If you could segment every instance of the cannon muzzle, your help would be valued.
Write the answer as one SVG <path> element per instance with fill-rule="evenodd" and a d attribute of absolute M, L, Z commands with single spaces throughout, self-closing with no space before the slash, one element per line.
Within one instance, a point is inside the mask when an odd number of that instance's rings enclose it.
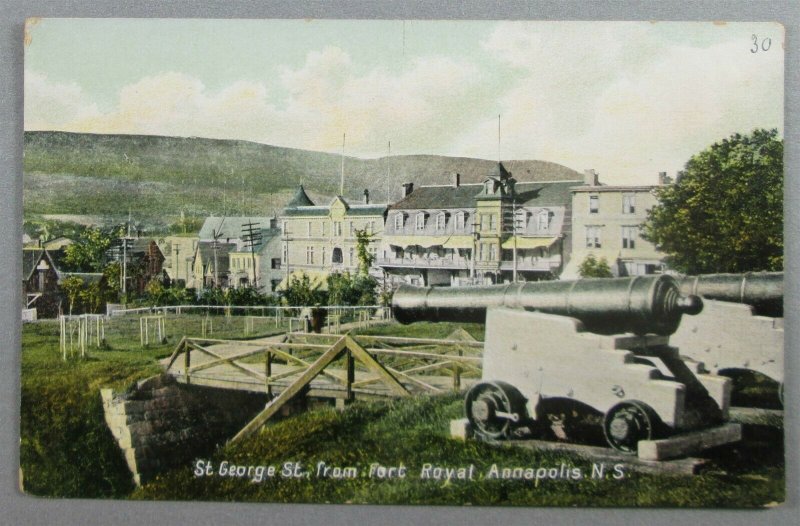
<path fill-rule="evenodd" d="M 684 277 L 679 279 L 680 290 L 684 294 L 698 295 L 708 299 L 746 304 L 754 307 L 757 314 L 775 317 L 783 317 L 783 272 L 750 272 L 741 274 L 710 274 Z"/>
<path fill-rule="evenodd" d="M 667 274 L 610 279 L 584 279 L 573 281 L 546 281 L 471 287 L 431 287 L 425 288 L 403 285 L 393 295 L 393 312 L 396 319 L 402 323 L 421 321 L 485 322 L 487 308 L 500 306 L 567 316 L 579 319 L 587 330 L 600 334 L 616 334 L 630 332 L 641 335 L 650 333 L 668 335 L 675 332 L 683 314 L 698 314 L 702 308 L 700 297 L 681 294 L 676 280 Z"/>

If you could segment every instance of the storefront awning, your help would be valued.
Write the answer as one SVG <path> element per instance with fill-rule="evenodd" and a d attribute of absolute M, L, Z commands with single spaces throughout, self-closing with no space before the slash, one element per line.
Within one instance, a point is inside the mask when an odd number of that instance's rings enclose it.
<path fill-rule="evenodd" d="M 516 246 L 515 244 L 514 237 L 511 237 L 502 243 L 502 249 L 512 249 L 516 247 L 518 249 L 532 249 L 552 246 L 551 245 L 559 238 L 529 238 L 516 236 Z"/>
<path fill-rule="evenodd" d="M 474 244 L 474 240 L 472 235 L 452 235 L 444 242 L 443 247 L 449 249 L 462 249 L 473 248 Z"/>
<path fill-rule="evenodd" d="M 386 239 L 390 245 L 401 247 L 418 246 L 425 248 L 429 248 L 435 246 L 441 246 L 452 236 L 391 236 Z"/>

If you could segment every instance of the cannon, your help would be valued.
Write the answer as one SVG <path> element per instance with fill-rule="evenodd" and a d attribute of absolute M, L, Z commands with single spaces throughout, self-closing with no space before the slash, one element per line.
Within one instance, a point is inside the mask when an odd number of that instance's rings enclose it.
<path fill-rule="evenodd" d="M 749 272 L 741 274 L 711 274 L 691 276 L 685 276 L 678 279 L 681 294 L 701 296 L 705 299 L 750 305 L 756 314 L 771 317 L 783 317 L 783 272 Z"/>
<path fill-rule="evenodd" d="M 615 450 L 654 461 L 684 454 L 692 447 L 711 447 L 741 439 L 741 427 L 727 422 L 731 379 L 703 373 L 699 364 L 682 359 L 677 349 L 669 345 L 669 336 L 680 326 L 682 316 L 698 314 L 703 308 L 699 297 L 682 295 L 675 279 L 666 275 L 621 278 L 519 283 L 493 286 L 437 288 L 400 287 L 393 296 L 393 313 L 398 321 L 469 321 L 486 323 L 481 381 L 473 385 L 466 394 L 464 427 L 483 440 L 495 441 L 540 433 L 571 440 L 570 431 L 583 425 L 571 425 L 569 414 L 552 412 L 563 401 L 602 417 L 598 423 L 606 442 Z"/>
<path fill-rule="evenodd" d="M 781 272 L 761 272 L 740 274 L 714 274 L 682 277 L 678 281 L 682 293 L 702 295 L 705 309 L 697 316 L 683 321 L 671 339 L 672 343 L 679 347 L 683 356 L 703 363 L 708 370 L 715 373 L 732 374 L 742 371 L 754 371 L 764 375 L 776 382 L 778 397 L 774 402 L 768 398 L 755 403 L 769 407 L 782 399 L 784 372 L 783 277 Z"/>

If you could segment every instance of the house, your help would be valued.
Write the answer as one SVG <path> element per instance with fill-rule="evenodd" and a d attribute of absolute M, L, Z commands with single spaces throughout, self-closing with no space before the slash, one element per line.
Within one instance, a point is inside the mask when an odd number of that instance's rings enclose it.
<path fill-rule="evenodd" d="M 584 184 L 572 189 L 572 258 L 562 277 L 573 279 L 579 277 L 578 268 L 589 254 L 598 259 L 605 258 L 614 276 L 628 276 L 659 273 L 665 269 L 664 255 L 651 243 L 641 238 L 642 226 L 646 222 L 648 211 L 658 203 L 654 190 L 660 186 L 671 184 L 671 180 L 664 171 L 659 174 L 658 185 L 623 186 L 602 184 L 595 170 L 586 170 Z"/>
<path fill-rule="evenodd" d="M 301 185 L 280 216 L 282 243 L 281 264 L 284 278 L 279 288 L 284 287 L 290 276 L 306 273 L 322 286 L 327 275 L 333 272 L 358 272 L 358 264 L 356 230 L 366 231 L 370 236 L 368 251 L 377 257 L 383 234 L 386 209 L 386 204 L 373 204 L 369 202 L 369 192 L 365 190 L 363 203 L 352 203 L 338 195 L 327 205 L 315 205 Z M 381 276 L 380 268 L 374 265 L 369 272 L 377 277 Z"/>
<path fill-rule="evenodd" d="M 199 240 L 199 236 L 167 236 L 164 240 L 165 242 L 163 252 L 165 257 L 164 268 L 170 280 L 173 284 L 182 285 L 186 287 L 194 287 L 193 278 L 193 260 L 195 251 Z"/>
<path fill-rule="evenodd" d="M 23 272 L 22 285 L 25 304 L 22 308 L 37 308 L 37 318 L 55 318 L 69 310 L 69 302 L 60 286 L 67 277 L 79 277 L 85 284 L 98 283 L 102 288 L 104 277 L 102 273 L 67 272 L 59 269 L 59 262 L 62 254 L 57 250 L 52 252 L 41 248 L 34 249 L 23 249 L 22 254 Z"/>
<path fill-rule="evenodd" d="M 228 245 L 233 244 L 235 248 L 224 253 L 228 259 L 225 269 L 227 275 L 225 287 L 235 287 L 250 286 L 255 282 L 261 291 L 269 292 L 273 291 L 282 278 L 281 269 L 281 236 L 277 224 L 277 216 L 261 216 L 215 217 L 206 218 L 198 236 L 198 243 L 211 243 L 215 241 Z M 217 265 L 223 265 L 219 261 L 221 252 L 217 252 Z M 202 282 L 195 282 L 194 286 L 203 287 Z M 253 237 L 251 250 L 249 236 Z"/>
<path fill-rule="evenodd" d="M 111 261 L 116 261 L 123 265 L 126 278 L 126 291 L 130 291 L 140 295 L 144 293 L 147 284 L 154 279 L 165 281 L 169 278 L 163 267 L 166 260 L 161 248 L 155 239 L 143 237 L 127 238 L 127 248 L 123 248 L 122 241 L 107 251 L 105 256 Z"/>
<path fill-rule="evenodd" d="M 199 240 L 193 256 L 192 283 L 195 288 L 212 288 L 216 287 L 227 288 L 229 284 L 229 253 L 236 250 L 236 244 L 216 241 L 207 241 Z"/>
<path fill-rule="evenodd" d="M 571 190 L 580 180 L 529 182 L 518 183 L 501 163 L 497 163 L 481 184 L 461 184 L 460 174 L 454 174 L 451 184 L 414 187 L 412 183 L 405 183 L 402 200 L 389 206 L 380 257 L 376 260 L 391 282 L 430 286 L 478 284 L 551 279 L 559 274 L 569 255 Z"/>

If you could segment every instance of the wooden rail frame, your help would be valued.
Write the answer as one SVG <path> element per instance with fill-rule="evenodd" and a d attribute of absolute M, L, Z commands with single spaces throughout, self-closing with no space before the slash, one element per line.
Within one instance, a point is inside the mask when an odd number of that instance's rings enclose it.
<path fill-rule="evenodd" d="M 411 394 L 410 387 L 422 392 L 439 393 L 446 389 L 431 384 L 422 373 L 442 372 L 451 376 L 453 389 L 460 390 L 462 372 L 481 373 L 481 342 L 469 341 L 461 338 L 444 340 L 382 336 L 361 336 L 321 334 L 290 333 L 275 341 L 231 340 L 182 337 L 169 359 L 166 368 L 167 372 L 179 376 L 189 385 L 194 380 L 209 380 L 208 376 L 196 375 L 203 370 L 211 372 L 215 384 L 238 381 L 226 377 L 222 371 L 236 371 L 255 382 L 244 382 L 252 387 L 260 384 L 271 399 L 265 408 L 231 440 L 238 441 L 252 434 L 295 397 L 312 390 L 311 383 L 315 378 L 322 376 L 333 382 L 325 383 L 340 392 L 334 397 L 352 400 L 358 393 L 394 397 L 405 397 Z M 225 355 L 223 351 L 213 348 L 217 346 L 234 345 L 235 353 Z M 192 365 L 192 352 L 205 355 L 205 361 Z M 183 371 L 174 371 L 173 366 L 183 354 Z M 333 369 L 329 366 L 344 357 L 344 368 Z M 253 366 L 260 362 L 252 358 L 263 354 L 263 370 Z M 272 399 L 273 389 L 279 380 L 283 389 Z M 285 363 L 281 372 L 274 371 L 275 360 Z M 361 379 L 356 381 L 356 363 L 361 364 Z M 363 388 L 376 384 L 383 386 L 379 390 Z M 220 366 L 224 368 L 215 372 L 209 371 Z M 399 344 L 403 348 L 391 348 Z"/>

